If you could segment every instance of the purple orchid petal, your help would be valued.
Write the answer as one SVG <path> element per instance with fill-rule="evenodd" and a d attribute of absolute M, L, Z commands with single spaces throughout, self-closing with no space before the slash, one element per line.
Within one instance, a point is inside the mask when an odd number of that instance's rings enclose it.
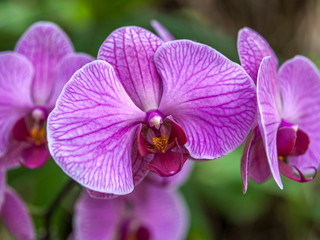
<path fill-rule="evenodd" d="M 269 178 L 271 174 L 265 150 L 263 141 L 260 134 L 259 127 L 257 122 L 255 122 L 253 129 L 249 134 L 245 142 L 243 153 L 241 160 L 241 173 L 243 184 L 243 195 L 247 192 L 248 185 L 248 181 L 249 177 L 253 179 L 256 183 L 261 183 L 265 181 Z"/>
<path fill-rule="evenodd" d="M 35 239 L 35 234 L 34 229 L 31 218 L 29 214 L 22 201 L 14 191 L 6 187 L 5 196 L 5 200 L 0 212 L 2 220 L 6 227 L 7 227 L 14 237 L 20 240 L 30 240 Z"/>
<path fill-rule="evenodd" d="M 315 168 L 311 168 L 314 172 L 312 177 L 306 178 L 300 170 L 296 167 L 288 164 L 282 161 L 279 161 L 279 166 L 281 173 L 282 174 L 286 177 L 294 181 L 301 182 L 301 183 L 308 182 L 313 180 L 317 173 L 317 169 Z M 298 176 L 296 175 L 294 171 L 295 170 L 300 175 Z"/>
<path fill-rule="evenodd" d="M 77 204 L 75 212 L 74 229 L 74 233 L 75 239 L 80 240 L 86 240 L 93 239 L 98 240 L 115 239 L 117 230 L 121 216 L 121 209 L 119 205 L 123 203 L 121 199 L 111 200 L 107 200 L 95 199 L 90 197 L 84 192 Z"/>
<path fill-rule="evenodd" d="M 149 232 L 152 240 L 161 240 L 165 239 L 176 240 L 185 239 L 189 223 L 189 218 L 186 206 L 182 198 L 177 192 L 153 185 L 149 184 L 141 184 L 132 194 L 128 196 L 133 198 L 135 208 L 134 215 L 141 221 L 141 225 L 145 227 Z"/>
<path fill-rule="evenodd" d="M 261 62 L 264 57 L 271 56 L 271 62 L 277 70 L 278 62 L 277 57 L 268 43 L 260 34 L 251 29 L 246 27 L 240 30 L 238 34 L 238 52 L 240 60 L 242 66 L 250 76 L 255 83 L 257 83 L 257 76 L 259 68 Z"/>
<path fill-rule="evenodd" d="M 297 137 L 296 131 L 294 128 L 290 127 L 281 127 L 278 129 L 277 136 L 277 148 L 278 156 L 285 157 L 289 155 L 293 150 L 294 149 Z"/>
<path fill-rule="evenodd" d="M 76 71 L 86 64 L 94 60 L 93 57 L 87 54 L 81 53 L 71 53 L 62 59 L 59 63 L 56 69 L 54 78 L 55 80 L 53 88 L 48 105 L 50 110 L 54 108 L 56 102 L 64 86 L 69 80 Z"/>
<path fill-rule="evenodd" d="M 243 152 L 241 159 L 241 174 L 243 185 L 243 194 L 245 194 L 246 193 L 248 188 L 249 172 L 249 166 L 250 154 L 251 150 L 254 140 L 255 137 L 252 131 L 251 131 L 248 136 L 244 143 Z"/>
<path fill-rule="evenodd" d="M 74 74 L 63 90 L 58 100 L 55 108 L 49 116 L 47 129 L 49 146 L 51 154 L 59 166 L 71 177 L 85 187 L 95 191 L 107 193 L 120 194 L 127 194 L 133 190 L 134 184 L 132 173 L 132 164 L 131 160 L 132 146 L 137 129 L 138 123 L 144 121 L 146 114 L 136 107 L 117 78 L 114 70 L 111 65 L 104 61 L 97 60 L 86 65 Z"/>
<path fill-rule="evenodd" d="M 175 40 L 175 39 L 167 29 L 161 24 L 156 20 L 152 20 L 151 23 L 152 26 L 156 32 L 164 42 Z"/>
<path fill-rule="evenodd" d="M 284 108 L 283 111 L 283 117 L 286 121 L 294 123 L 298 125 L 299 129 L 306 133 L 310 142 L 308 149 L 305 154 L 288 158 L 290 164 L 295 166 L 305 174 L 312 173 L 313 171 L 311 167 L 319 168 L 320 162 L 320 113 L 319 109 L 320 103 L 320 77 L 319 72 L 314 64 L 308 59 L 302 56 L 297 56 L 285 62 L 281 67 L 279 71 L 279 78 Z"/>
<path fill-rule="evenodd" d="M 144 157 L 141 156 L 138 150 L 138 145 L 136 140 L 133 145 L 132 154 L 131 153 L 132 165 L 132 174 L 133 178 L 134 186 L 136 186 L 145 178 L 149 171 L 145 168 L 145 164 L 151 161 L 153 157 L 153 155 L 149 155 Z M 119 196 L 120 195 L 113 194 L 103 193 L 87 189 L 89 195 L 94 198 L 101 199 L 111 199 Z"/>
<path fill-rule="evenodd" d="M 182 198 L 176 192 L 163 188 L 151 185 L 144 182 L 136 188 L 134 192 L 126 196 L 111 200 L 92 199 L 86 194 L 82 195 L 76 207 L 75 220 L 75 238 L 80 240 L 83 239 L 115 239 L 116 235 L 120 239 L 122 239 L 130 234 L 130 223 L 136 223 L 137 231 L 133 232 L 135 237 L 141 233 L 141 228 L 145 229 L 144 233 L 148 232 L 153 240 L 157 240 L 169 238 L 173 240 L 177 240 L 184 239 L 187 232 L 189 219 L 188 213 Z"/>
<path fill-rule="evenodd" d="M 265 150 L 264 143 L 261 137 L 260 135 L 252 145 L 250 152 L 249 163 L 249 177 L 258 183 L 261 183 L 267 180 L 271 175 L 270 168 L 268 162 L 267 156 Z"/>
<path fill-rule="evenodd" d="M 17 121 L 30 111 L 33 106 L 30 93 L 33 74 L 33 67 L 25 57 L 16 53 L 8 52 L 4 52 L 0 54 L 0 97 L 1 95 L 0 104 L 0 156 L 4 155 L 6 151 L 12 134 L 11 133 L 13 127 Z"/>
<path fill-rule="evenodd" d="M 50 154 L 46 144 L 42 144 L 38 146 L 34 145 L 33 145 L 30 147 L 23 150 L 21 154 L 21 162 L 20 160 L 21 165 L 27 168 L 31 169 L 35 169 L 40 167 L 43 166 L 50 157 Z"/>
<path fill-rule="evenodd" d="M 162 95 L 162 86 L 161 81 L 155 67 L 153 59 L 154 54 L 158 47 L 164 42 L 152 33 L 142 28 L 136 27 L 124 27 L 114 31 L 104 42 L 100 48 L 98 55 L 98 59 L 107 61 L 109 63 L 113 66 L 120 80 L 128 94 L 136 105 L 144 111 L 146 112 L 152 109 L 157 109 Z"/>
<path fill-rule="evenodd" d="M 163 93 L 159 109 L 164 115 L 172 115 L 181 126 L 187 136 L 188 140 L 185 146 L 189 150 L 192 157 L 197 158 L 211 159 L 219 157 L 232 151 L 236 148 L 243 142 L 253 123 L 256 112 L 256 97 L 253 83 L 249 77 L 240 66 L 232 62 L 213 49 L 205 45 L 186 40 L 180 40 L 167 42 L 158 49 L 155 55 L 155 61 L 157 69 L 163 80 Z"/>
<path fill-rule="evenodd" d="M 278 185 L 282 190 L 283 186 L 281 181 L 278 162 L 277 143 L 277 132 L 281 121 L 279 113 L 279 105 L 280 93 L 278 88 L 278 84 L 277 73 L 271 57 L 266 57 L 262 60 L 258 74 L 257 85 L 258 113 L 258 120 L 260 131 L 264 144 L 267 157 L 272 175 Z"/>
<path fill-rule="evenodd" d="M 173 188 L 177 188 L 184 184 L 188 179 L 191 174 L 192 170 L 193 170 L 194 162 L 189 159 L 188 159 L 183 166 L 183 167 L 180 172 L 170 177 L 162 177 L 157 174 L 153 173 L 149 173 L 145 181 L 151 182 L 150 183 L 150 184 L 154 184 L 158 186 Z"/>
<path fill-rule="evenodd" d="M 45 105 L 47 102 L 52 91 L 54 83 L 54 70 L 60 60 L 68 54 L 73 52 L 73 47 L 68 37 L 58 26 L 53 23 L 47 22 L 37 22 L 30 27 L 23 35 L 18 42 L 15 49 L 17 52 L 27 57 L 33 64 L 35 72 L 32 88 L 33 99 L 37 105 Z"/>
<path fill-rule="evenodd" d="M 13 168 L 19 166 L 22 161 L 22 152 L 26 149 L 30 148 L 32 145 L 32 143 L 26 142 L 21 142 L 13 140 L 11 140 L 9 144 L 7 152 L 4 156 L 0 158 L 0 168 Z"/>

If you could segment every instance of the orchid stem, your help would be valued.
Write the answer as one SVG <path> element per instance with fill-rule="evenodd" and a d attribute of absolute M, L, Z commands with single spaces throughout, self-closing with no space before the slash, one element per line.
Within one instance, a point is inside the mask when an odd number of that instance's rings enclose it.
<path fill-rule="evenodd" d="M 53 214 L 56 209 L 60 203 L 68 194 L 72 189 L 73 187 L 77 185 L 77 183 L 71 179 L 69 179 L 65 185 L 63 187 L 58 194 L 54 199 L 48 208 L 44 215 L 44 220 L 45 228 L 44 233 L 42 237 L 39 238 L 42 240 L 50 240 L 51 238 L 51 234 L 50 227 Z"/>

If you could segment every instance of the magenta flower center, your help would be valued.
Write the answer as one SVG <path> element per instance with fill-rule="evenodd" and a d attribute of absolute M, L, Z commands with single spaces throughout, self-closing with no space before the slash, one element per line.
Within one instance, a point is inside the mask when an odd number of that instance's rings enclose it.
<path fill-rule="evenodd" d="M 31 112 L 31 113 L 17 121 L 18 122 L 14 125 L 12 133 L 13 133 L 13 138 L 18 141 L 22 141 L 31 143 L 37 146 L 39 146 L 46 143 L 45 122 L 47 117 L 47 113 L 46 110 L 40 107 L 35 107 Z"/>
<path fill-rule="evenodd" d="M 278 130 L 277 135 L 277 148 L 279 160 L 284 160 L 285 157 L 292 156 L 296 156 L 303 155 L 308 149 L 308 148 L 310 141 L 308 135 L 302 130 L 297 127 L 299 126 L 289 123 L 285 122 L 283 119 L 282 122 Z"/>
<path fill-rule="evenodd" d="M 184 148 L 184 144 L 188 141 L 186 135 L 181 126 L 170 117 L 163 119 L 162 114 L 154 110 L 148 113 L 147 118 L 147 124 L 143 124 L 138 134 L 138 148 L 141 156 L 145 156 L 149 154 L 154 154 L 153 160 L 145 165 L 147 169 L 154 172 L 163 177 L 171 176 L 179 172 L 189 155 L 187 150 Z"/>
<path fill-rule="evenodd" d="M 297 125 L 286 122 L 283 119 L 277 133 L 277 147 L 279 163 L 280 172 L 286 177 L 295 181 L 302 182 L 307 182 L 313 180 L 313 179 L 317 173 L 317 169 L 312 166 L 309 167 L 315 171 L 312 177 L 306 178 L 302 172 L 297 166 L 291 165 L 287 157 L 303 155 L 308 149 L 310 141 L 308 136 L 303 130 L 299 129 Z"/>

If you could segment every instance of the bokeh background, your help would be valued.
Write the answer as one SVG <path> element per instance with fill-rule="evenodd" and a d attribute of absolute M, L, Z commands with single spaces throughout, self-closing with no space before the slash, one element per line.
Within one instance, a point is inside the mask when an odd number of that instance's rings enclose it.
<path fill-rule="evenodd" d="M 236 46 L 237 31 L 245 25 L 254 28 L 267 39 L 276 52 L 281 62 L 298 54 L 306 55 L 316 63 L 320 63 L 320 1 L 314 0 L 104 0 L 0 0 L 0 51 L 12 50 L 20 36 L 33 22 L 41 20 L 53 21 L 62 27 L 70 37 L 77 51 L 88 53 L 95 57 L 102 42 L 116 28 L 128 25 L 137 25 L 151 30 L 150 21 L 157 18 L 177 39 L 191 39 L 213 47 L 234 61 L 239 62 Z M 260 185 L 250 181 L 247 195 L 242 195 L 242 183 L 240 173 L 240 160 L 242 147 L 229 155 L 217 160 L 196 163 L 191 177 L 181 189 L 190 210 L 191 224 L 187 239 L 192 240 L 230 239 L 247 240 L 255 239 L 308 240 L 320 239 L 320 177 L 309 183 L 300 184 L 283 178 L 284 190 L 280 190 L 272 179 Z M 36 170 L 19 169 L 11 170 L 8 174 L 8 183 L 23 197 L 33 215 L 37 230 L 41 234 L 44 227 L 42 215 L 68 179 L 51 159 L 44 167 Z M 61 203 L 53 214 L 52 231 L 53 239 L 66 239 L 72 227 L 73 205 L 81 189 L 76 186 Z M 0 239 L 11 239 L 5 229 L 1 228 Z"/>

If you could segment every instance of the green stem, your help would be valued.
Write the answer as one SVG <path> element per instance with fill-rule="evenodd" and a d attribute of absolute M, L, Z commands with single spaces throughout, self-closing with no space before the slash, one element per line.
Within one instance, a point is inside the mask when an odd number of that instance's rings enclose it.
<path fill-rule="evenodd" d="M 71 191 L 73 187 L 77 185 L 77 183 L 71 179 L 68 180 L 68 181 L 63 187 L 58 194 L 54 199 L 48 208 L 44 215 L 44 219 L 45 229 L 43 236 L 39 239 L 44 240 L 50 240 L 51 238 L 51 234 L 50 227 L 53 214 L 56 209 L 62 200 L 62 199 L 66 197 L 67 194 Z"/>

